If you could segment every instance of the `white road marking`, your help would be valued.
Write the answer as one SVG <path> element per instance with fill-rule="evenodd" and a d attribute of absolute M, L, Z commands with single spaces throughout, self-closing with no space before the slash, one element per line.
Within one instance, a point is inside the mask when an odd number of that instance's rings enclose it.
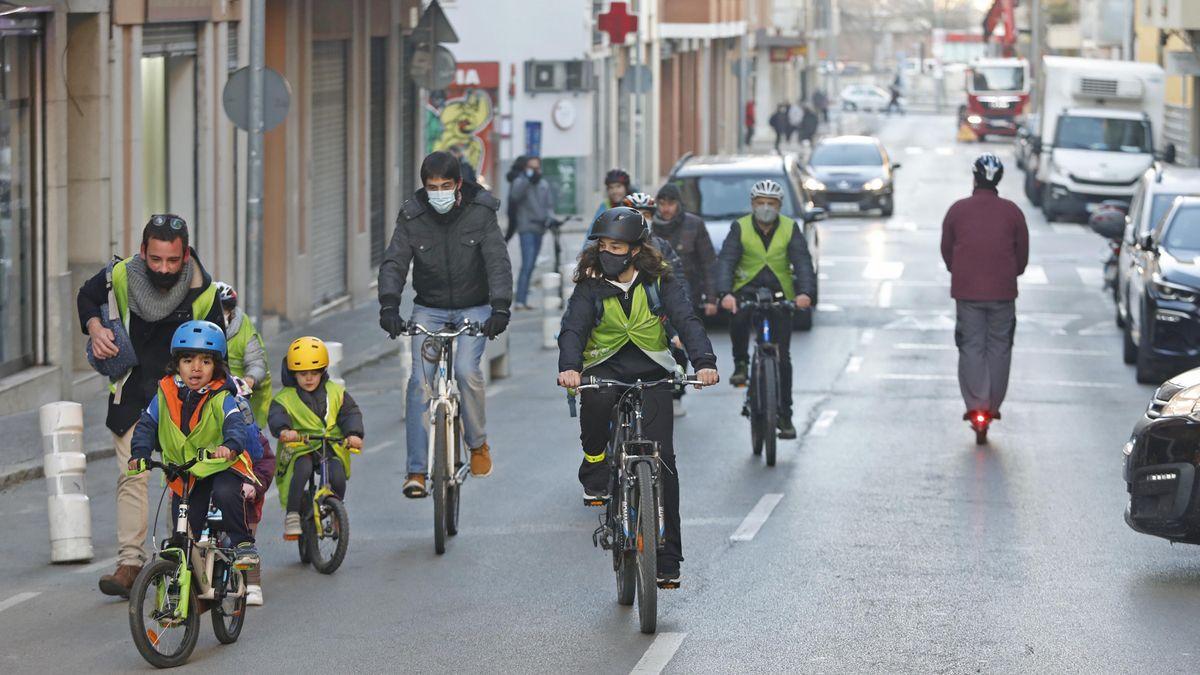
<path fill-rule="evenodd" d="M 40 592 L 29 591 L 20 593 L 0 602 L 0 612 L 4 611 L 24 602 L 40 595 Z"/>
<path fill-rule="evenodd" d="M 844 262 L 868 262 L 872 259 L 868 256 L 829 255 L 824 255 L 819 259 L 822 265 L 829 263 Z"/>
<path fill-rule="evenodd" d="M 866 279 L 881 280 L 894 280 L 899 278 L 903 274 L 904 268 L 904 263 L 896 261 L 887 261 L 871 260 L 864 268 L 862 272 L 862 277 Z"/>
<path fill-rule="evenodd" d="M 90 573 L 111 567 L 115 567 L 119 558 L 115 556 L 112 557 L 97 561 L 73 570 L 72 571 L 76 573 Z"/>
<path fill-rule="evenodd" d="M 1094 382 L 1084 382 L 1068 380 L 1018 380 L 1022 383 L 1035 386 L 1049 386 L 1054 387 L 1077 388 L 1109 389 L 1124 388 L 1124 386 L 1116 383 Z M 879 379 L 899 381 L 957 381 L 957 376 L 949 374 L 915 374 L 889 373 L 877 375 Z"/>
<path fill-rule="evenodd" d="M 1019 279 L 1027 284 L 1040 285 L 1045 285 L 1049 283 L 1044 267 L 1040 265 L 1031 265 L 1027 266 L 1023 275 Z"/>
<path fill-rule="evenodd" d="M 1013 351 L 1021 353 L 1072 356 L 1090 356 L 1107 357 L 1111 356 L 1111 351 L 1100 350 L 1060 348 L 1025 347 L 1015 347 Z M 957 351 L 957 347 L 953 344 L 943 343 L 897 343 L 892 346 L 898 350 L 919 351 Z"/>
<path fill-rule="evenodd" d="M 1094 288 L 1103 288 L 1104 281 L 1103 278 L 1103 270 L 1096 264 L 1091 266 L 1080 266 L 1076 267 L 1076 271 L 1084 285 Z"/>
<path fill-rule="evenodd" d="M 860 336 L 860 344 L 864 345 L 868 345 L 872 343 L 875 339 L 876 333 L 874 329 L 864 329 Z"/>
<path fill-rule="evenodd" d="M 631 675 L 657 675 L 663 671 L 673 657 L 687 635 L 686 633 L 671 633 L 658 633 L 653 641 L 631 672 Z"/>
<path fill-rule="evenodd" d="M 906 154 L 913 155 L 919 155 L 924 154 L 925 148 L 920 146 L 907 146 L 905 149 Z"/>
<path fill-rule="evenodd" d="M 890 220 L 885 224 L 885 229 L 889 231 L 893 231 L 916 232 L 918 229 L 917 223 L 910 220 Z"/>
<path fill-rule="evenodd" d="M 827 434 L 838 414 L 838 410 L 823 410 L 814 423 L 809 433 L 811 436 L 823 436 Z"/>
<path fill-rule="evenodd" d="M 935 152 L 939 155 L 945 156 L 949 156 L 954 154 L 954 148 L 950 146 L 942 146 L 937 148 L 936 148 Z"/>
<path fill-rule="evenodd" d="M 1081 336 L 1097 336 L 1116 335 L 1121 332 L 1115 325 L 1112 320 L 1107 320 L 1092 325 L 1086 328 L 1081 329 L 1076 333 Z"/>
<path fill-rule="evenodd" d="M 817 305 L 817 312 L 841 312 L 843 308 L 837 305 L 822 302 Z"/>
<path fill-rule="evenodd" d="M 844 372 L 848 374 L 860 372 L 863 361 L 863 356 L 851 356 L 846 365 Z"/>
<path fill-rule="evenodd" d="M 730 541 L 749 541 L 753 539 L 776 507 L 783 497 L 783 493 L 766 493 L 756 504 L 730 537 Z"/>
<path fill-rule="evenodd" d="M 877 299 L 877 303 L 880 308 L 890 308 L 892 304 L 893 286 L 893 281 L 885 281 L 880 284 Z"/>
<path fill-rule="evenodd" d="M 386 448 L 390 448 L 396 446 L 397 442 L 396 440 L 391 440 L 386 442 L 371 446 L 363 450 L 363 454 L 374 454 L 383 450 Z"/>

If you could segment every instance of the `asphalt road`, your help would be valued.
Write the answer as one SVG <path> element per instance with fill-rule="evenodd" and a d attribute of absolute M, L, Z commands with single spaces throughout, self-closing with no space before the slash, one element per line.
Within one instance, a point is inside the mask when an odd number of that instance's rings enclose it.
<path fill-rule="evenodd" d="M 924 116 L 873 122 L 901 167 L 895 217 L 839 217 L 822 225 L 822 307 L 814 331 L 794 337 L 796 420 L 802 437 L 781 444 L 779 464 L 770 469 L 750 455 L 748 425 L 738 415 L 742 393 L 725 385 L 688 395 L 689 414 L 675 428 L 683 488 L 684 586 L 660 595 L 659 636 L 640 635 L 634 611 L 616 605 L 608 557 L 590 545 L 597 514 L 579 502 L 577 427 L 553 382 L 556 353 L 541 349 L 537 315 L 519 315 L 513 330 L 513 378 L 495 383 L 487 402 L 496 473 L 465 485 L 461 530 L 443 557 L 433 553 L 430 500 L 411 502 L 399 494 L 403 471 L 402 395 L 395 362 L 364 371 L 347 384 L 366 410 L 369 446 L 350 480 L 351 550 L 343 569 L 328 578 L 297 562 L 294 545 L 281 542 L 281 513 L 272 501 L 261 532 L 267 606 L 251 611 L 240 642 L 220 647 L 205 623 L 191 669 L 628 673 L 638 665 L 679 673 L 775 671 L 804 672 L 1194 672 L 1200 648 L 1200 557 L 1195 550 L 1133 533 L 1122 522 L 1121 446 L 1152 393 L 1120 361 L 1120 339 L 1098 282 L 1102 241 L 1081 225 L 1047 224 L 1020 194 L 1019 174 L 1004 143 L 955 145 L 953 119 Z M 115 551 L 112 477 L 116 466 L 110 459 L 88 469 L 98 563 L 90 567 L 48 565 L 44 486 L 36 481 L 0 493 L 0 672 L 103 672 L 147 669 L 129 638 L 125 604 L 98 594 L 95 581 Z M 1032 233 L 1032 264 L 1022 283 L 1010 398 L 986 448 L 975 447 L 957 390 L 948 279 L 937 254 L 941 216 L 952 201 L 970 192 L 970 160 L 985 147 L 1000 153 L 1009 166 L 1001 192 L 1025 207 Z M 730 540 L 758 504 L 770 515 L 750 539 Z M 730 371 L 728 335 L 714 334 L 724 375 Z"/>

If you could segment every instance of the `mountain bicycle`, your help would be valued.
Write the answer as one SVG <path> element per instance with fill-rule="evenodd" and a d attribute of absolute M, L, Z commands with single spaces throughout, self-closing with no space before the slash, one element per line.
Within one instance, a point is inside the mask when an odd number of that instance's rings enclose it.
<path fill-rule="evenodd" d="M 348 550 L 350 535 L 348 512 L 343 501 L 335 493 L 330 483 L 328 466 L 330 461 L 341 461 L 330 452 L 345 439 L 336 437 L 313 435 L 302 435 L 298 444 L 304 445 L 320 443 L 320 448 L 314 451 L 318 461 L 309 477 L 301 504 L 301 534 L 298 540 L 299 555 L 301 562 L 312 565 L 319 573 L 332 574 L 340 567 Z M 360 450 L 347 448 L 351 453 L 358 454 Z"/>
<path fill-rule="evenodd" d="M 484 335 L 479 322 L 465 321 L 459 325 L 447 324 L 440 330 L 432 330 L 415 323 L 410 324 L 408 334 L 413 336 L 421 334 L 427 336 L 422 345 L 422 359 L 436 364 L 433 383 L 426 383 L 431 394 L 429 405 L 429 418 L 432 429 L 429 435 L 429 459 L 426 466 L 431 468 L 430 482 L 434 505 L 434 536 L 435 552 L 440 555 L 445 552 L 447 537 L 457 535 L 458 529 L 462 486 L 469 475 L 469 464 L 466 458 L 459 386 L 454 374 L 454 342 L 461 334 L 475 337 Z"/>
<path fill-rule="evenodd" d="M 155 533 L 158 527 L 157 514 L 152 534 L 156 556 L 144 566 L 132 585 L 129 598 L 129 624 L 135 646 L 146 661 L 158 668 L 175 667 L 187 662 L 198 640 L 200 615 L 210 609 L 214 634 L 223 645 L 237 641 L 243 628 L 246 610 L 246 584 L 244 570 L 234 566 L 236 552 L 223 528 L 223 514 L 209 502 L 207 524 L 197 541 L 190 535 L 188 515 L 192 485 L 190 469 L 198 463 L 225 463 L 225 460 L 208 458 L 206 449 L 198 458 L 181 465 L 171 465 L 149 460 L 146 467 L 162 469 L 168 481 L 163 497 L 176 481 L 179 504 L 173 533 L 163 541 L 160 550 Z"/>
<path fill-rule="evenodd" d="M 567 394 L 571 416 L 576 417 L 575 392 L 588 389 L 619 388 L 624 390 L 614 409 L 614 424 L 606 458 L 610 470 L 609 495 L 599 526 L 593 534 L 593 545 L 612 552 L 619 604 L 629 606 L 637 599 L 640 629 L 644 633 L 655 633 L 657 618 L 657 558 L 659 549 L 663 546 L 664 518 L 658 442 L 646 438 L 643 429 L 643 392 L 648 388 L 702 385 L 698 380 L 675 377 L 651 381 L 629 383 L 592 377 Z M 677 582 L 663 588 L 678 587 Z"/>
<path fill-rule="evenodd" d="M 751 361 L 750 374 L 742 414 L 750 420 L 752 449 L 754 456 L 765 454 L 766 466 L 774 466 L 776 462 L 777 426 L 781 398 L 778 345 L 771 342 L 771 328 L 770 321 L 773 310 L 784 313 L 787 321 L 791 321 L 791 312 L 796 309 L 795 304 L 781 294 L 760 288 L 754 294 L 739 299 L 738 311 L 751 311 L 750 325 L 755 328 L 755 346 Z"/>

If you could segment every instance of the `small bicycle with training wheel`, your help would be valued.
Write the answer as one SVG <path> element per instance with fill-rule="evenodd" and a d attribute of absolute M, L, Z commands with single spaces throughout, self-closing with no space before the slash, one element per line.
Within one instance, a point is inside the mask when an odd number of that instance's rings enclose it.
<path fill-rule="evenodd" d="M 599 526 L 593 534 L 593 545 L 612 552 L 619 604 L 629 606 L 637 599 L 641 633 L 655 633 L 657 620 L 657 555 L 663 544 L 664 519 L 658 442 L 645 438 L 643 427 L 643 393 L 647 388 L 702 385 L 698 380 L 674 377 L 661 380 L 629 383 L 588 377 L 575 391 L 614 387 L 625 389 L 615 407 L 615 423 L 606 456 L 610 470 L 609 497 Z M 576 416 L 575 395 L 569 391 L 568 401 L 572 418 Z"/>
<path fill-rule="evenodd" d="M 447 537 L 457 535 L 459 521 L 461 488 L 469 474 L 469 466 L 465 456 L 459 387 L 454 374 L 454 340 L 461 335 L 483 336 L 479 322 L 465 321 L 460 325 L 446 324 L 442 330 L 434 331 L 415 323 L 410 324 L 408 335 L 424 334 L 427 338 L 422 345 L 422 359 L 436 364 L 433 383 L 426 383 L 431 394 L 429 405 L 429 420 L 432 428 L 429 437 L 428 462 L 434 507 L 434 540 L 436 554 L 445 553 Z"/>
<path fill-rule="evenodd" d="M 315 452 L 319 461 L 309 478 L 301 503 L 301 533 L 298 542 L 300 560 L 306 564 L 311 563 L 318 572 L 331 575 L 340 567 L 348 550 L 350 535 L 348 513 L 344 503 L 333 490 L 328 480 L 328 466 L 330 461 L 341 461 L 336 455 L 331 457 L 334 446 L 343 442 L 343 438 L 313 435 L 302 435 L 299 444 L 305 445 L 319 442 L 321 446 Z M 350 452 L 358 455 L 359 450 L 347 447 Z"/>
<path fill-rule="evenodd" d="M 765 454 L 766 466 L 775 466 L 778 416 L 781 400 L 778 345 L 771 342 L 771 330 L 770 321 L 772 310 L 783 311 L 789 322 L 795 304 L 784 298 L 782 293 L 776 293 L 760 288 L 752 295 L 739 300 L 738 311 L 751 311 L 750 325 L 756 328 L 755 335 L 756 339 L 742 414 L 750 420 L 753 455 Z"/>
<path fill-rule="evenodd" d="M 162 469 L 168 480 L 163 496 L 173 482 L 179 481 L 179 506 L 172 535 L 163 541 L 160 549 L 154 536 L 155 558 L 144 566 L 132 585 L 129 598 L 129 623 L 135 646 L 146 661 L 159 668 L 180 666 L 188 660 L 198 640 L 200 615 L 210 609 L 214 634 L 223 645 L 237 642 L 244 624 L 246 609 L 246 584 L 244 570 L 234 566 L 236 553 L 223 529 L 223 515 L 209 503 L 208 522 L 198 540 L 193 540 L 189 528 L 188 514 L 192 483 L 188 471 L 198 463 L 213 462 L 224 464 L 225 460 L 207 459 L 207 449 L 201 457 L 178 466 L 148 460 L 147 467 Z"/>

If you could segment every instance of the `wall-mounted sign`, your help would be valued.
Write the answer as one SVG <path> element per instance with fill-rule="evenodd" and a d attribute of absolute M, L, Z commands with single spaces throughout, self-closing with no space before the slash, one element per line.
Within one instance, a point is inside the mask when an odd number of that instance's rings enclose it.
<path fill-rule="evenodd" d="M 564 131 L 570 129 L 575 123 L 577 115 L 574 103 L 568 99 L 559 99 L 554 105 L 551 112 L 553 121 L 556 127 Z"/>

